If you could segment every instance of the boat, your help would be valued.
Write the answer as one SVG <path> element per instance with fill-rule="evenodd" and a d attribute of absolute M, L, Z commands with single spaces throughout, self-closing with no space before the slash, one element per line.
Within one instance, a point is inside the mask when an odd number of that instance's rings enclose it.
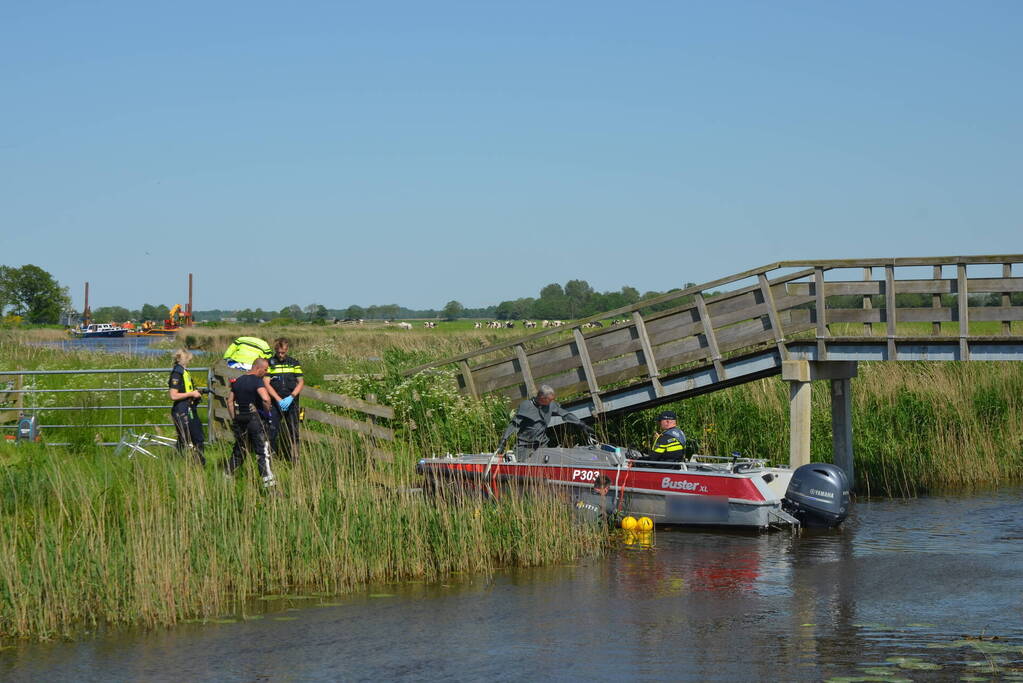
<path fill-rule="evenodd" d="M 838 527 L 850 510 L 849 483 L 842 469 L 832 464 L 814 463 L 794 469 L 769 466 L 764 459 L 694 455 L 682 462 L 659 462 L 647 460 L 636 450 L 600 443 L 568 448 L 540 448 L 521 460 L 512 452 L 501 454 L 465 454 L 419 459 L 416 470 L 433 486 L 449 479 L 478 486 L 498 495 L 501 485 L 530 482 L 543 483 L 561 489 L 577 500 L 593 493 L 594 485 L 602 474 L 610 481 L 607 506 L 617 515 L 647 516 L 657 525 L 742 528 L 763 530 L 785 527 Z"/>
<path fill-rule="evenodd" d="M 123 328 L 107 323 L 92 323 L 85 326 L 70 330 L 71 334 L 80 338 L 115 338 L 124 337 L 127 331 Z"/>

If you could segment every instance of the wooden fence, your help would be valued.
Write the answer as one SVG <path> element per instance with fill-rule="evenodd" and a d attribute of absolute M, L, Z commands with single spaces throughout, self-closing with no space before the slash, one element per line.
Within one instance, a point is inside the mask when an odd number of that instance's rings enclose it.
<path fill-rule="evenodd" d="M 316 423 L 338 429 L 354 432 L 366 438 L 368 452 L 382 459 L 391 460 L 391 453 L 373 446 L 377 440 L 390 442 L 394 440 L 394 431 L 382 422 L 394 418 L 393 408 L 372 401 L 359 399 L 322 390 L 306 385 L 301 394 L 301 405 L 306 423 Z M 230 380 L 243 375 L 242 371 L 230 368 L 219 362 L 210 372 L 209 422 L 211 435 L 214 439 L 231 438 L 231 430 L 226 401 L 230 390 Z M 311 442 L 335 445 L 340 443 L 334 435 L 309 428 L 302 430 L 302 439 Z M 356 419 L 330 411 L 328 406 L 341 408 L 360 414 L 364 419 Z"/>
<path fill-rule="evenodd" d="M 1014 339 L 1012 322 L 1023 320 L 1023 305 L 1012 305 L 1012 295 L 1023 292 L 1023 278 L 1013 276 L 1012 267 L 1023 262 L 1023 255 L 908 258 L 778 262 L 576 321 L 570 328 L 551 329 L 409 370 L 407 375 L 440 365 L 457 364 L 461 391 L 476 396 L 494 394 L 516 400 L 532 395 L 540 382 L 552 386 L 561 395 L 584 394 L 592 403 L 592 414 L 602 413 L 601 392 L 637 381 L 651 382 L 655 400 L 666 395 L 659 381 L 668 373 L 701 364 L 711 369 L 718 383 L 729 380 L 725 359 L 764 347 L 775 347 L 779 361 L 790 359 L 788 344 L 794 340 L 816 340 L 816 359 L 828 360 L 829 344 L 883 335 L 887 342 L 887 360 L 898 359 L 897 342 L 920 338 L 920 325 L 898 327 L 905 323 L 931 323 L 926 339 L 940 338 L 959 345 L 958 359 L 968 360 L 971 341 L 991 338 L 971 331 L 970 322 L 1000 322 L 1000 336 Z M 930 295 L 930 306 L 900 306 L 897 297 L 903 294 Z M 584 334 L 584 324 L 626 315 L 626 322 Z M 987 295 L 985 303 L 990 304 L 994 295 L 1000 305 L 979 305 L 972 295 Z M 652 314 L 641 314 L 641 309 L 678 304 Z M 856 308 L 841 308 L 852 296 Z M 838 336 L 833 328 L 840 323 L 846 323 Z"/>

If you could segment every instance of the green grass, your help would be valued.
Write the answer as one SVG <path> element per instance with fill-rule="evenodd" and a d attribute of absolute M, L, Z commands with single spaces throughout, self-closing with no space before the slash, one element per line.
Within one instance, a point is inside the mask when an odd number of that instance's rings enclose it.
<path fill-rule="evenodd" d="M 238 610 L 245 601 L 268 594 L 345 593 L 368 585 L 417 579 L 435 581 L 453 572 L 487 573 L 504 566 L 527 566 L 571 560 L 600 551 L 608 538 L 598 527 L 572 523 L 569 507 L 545 490 L 506 495 L 495 505 L 470 492 L 454 490 L 430 497 L 411 491 L 414 481 L 410 470 L 391 472 L 383 486 L 354 441 L 337 450 L 308 449 L 300 465 L 277 468 L 283 499 L 266 496 L 250 461 L 248 473 L 230 480 L 211 465 L 205 471 L 171 456 L 156 460 L 80 454 L 76 456 L 38 446 L 8 447 L 0 479 L 0 636 L 40 638 L 73 635 L 78 628 L 104 624 L 170 625 L 193 618 L 212 618 Z M 213 449 L 212 460 L 222 459 L 227 453 Z"/>

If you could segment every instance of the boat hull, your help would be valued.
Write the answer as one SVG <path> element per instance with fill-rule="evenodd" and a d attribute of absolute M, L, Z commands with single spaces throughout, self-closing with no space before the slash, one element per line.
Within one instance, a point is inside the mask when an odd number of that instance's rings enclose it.
<path fill-rule="evenodd" d="M 633 461 L 597 447 L 568 449 L 540 449 L 531 459 L 518 462 L 491 462 L 491 455 L 483 454 L 419 460 L 418 470 L 430 480 L 457 479 L 493 489 L 495 485 L 530 482 L 542 483 L 564 489 L 572 498 L 587 494 L 602 474 L 611 482 L 609 495 L 613 500 L 614 511 L 620 515 L 648 516 L 658 525 L 729 527 L 766 529 L 775 526 L 785 526 L 799 523 L 782 509 L 782 500 L 792 472 L 786 468 L 757 468 L 743 472 L 735 472 L 728 466 L 704 466 L 697 463 L 684 463 L 663 467 L 640 467 Z"/>

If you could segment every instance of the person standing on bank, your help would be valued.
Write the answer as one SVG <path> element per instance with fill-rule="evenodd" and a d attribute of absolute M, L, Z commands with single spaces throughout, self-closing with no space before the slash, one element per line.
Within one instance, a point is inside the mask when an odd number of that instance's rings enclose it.
<path fill-rule="evenodd" d="M 227 402 L 228 412 L 231 418 L 235 442 L 231 457 L 227 464 L 227 474 L 233 474 L 242 464 L 248 451 L 253 450 L 257 453 L 259 471 L 265 488 L 272 488 L 277 484 L 271 468 L 271 451 L 268 426 L 270 414 L 271 400 L 263 381 L 268 369 L 268 361 L 263 358 L 256 358 L 252 364 L 252 368 L 232 383 Z"/>
<path fill-rule="evenodd" d="M 665 411 L 656 416 L 660 432 L 655 438 L 653 446 L 653 454 L 649 459 L 656 461 L 668 461 L 677 462 L 683 460 L 686 437 L 682 430 L 677 427 L 677 414 L 673 411 Z"/>
<path fill-rule="evenodd" d="M 203 428 L 197 412 L 197 406 L 202 396 L 201 391 L 196 388 L 187 367 L 193 357 L 192 353 L 184 349 L 179 349 L 173 355 L 174 365 L 171 371 L 168 383 L 169 389 L 169 396 L 172 401 L 171 416 L 176 431 L 178 451 L 183 454 L 189 453 L 195 461 L 201 465 L 205 465 Z"/>
<path fill-rule="evenodd" d="M 547 431 L 552 417 L 560 417 L 563 421 L 579 428 L 587 438 L 595 438 L 593 430 L 572 413 L 563 409 L 554 399 L 555 395 L 554 389 L 547 385 L 541 385 L 535 397 L 521 402 L 501 438 L 497 451 L 502 451 L 513 434 L 518 433 L 516 444 L 516 455 L 519 459 L 528 458 L 539 448 L 547 447 L 549 443 Z"/>
<path fill-rule="evenodd" d="M 287 354 L 290 346 L 289 340 L 285 338 L 277 338 L 274 343 L 275 354 L 269 361 L 269 370 L 263 382 L 273 401 L 271 408 L 270 441 L 274 450 L 290 462 L 297 462 L 299 453 L 300 408 L 298 398 L 304 387 L 304 379 L 302 369 L 298 361 Z"/>

